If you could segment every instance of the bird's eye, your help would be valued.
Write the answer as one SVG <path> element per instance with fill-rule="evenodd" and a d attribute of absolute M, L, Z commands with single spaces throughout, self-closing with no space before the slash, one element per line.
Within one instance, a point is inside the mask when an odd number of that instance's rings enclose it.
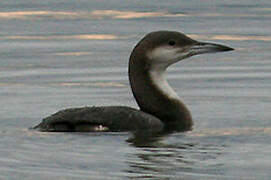
<path fill-rule="evenodd" d="M 171 40 L 167 43 L 171 46 L 173 46 L 177 43 L 173 40 Z"/>

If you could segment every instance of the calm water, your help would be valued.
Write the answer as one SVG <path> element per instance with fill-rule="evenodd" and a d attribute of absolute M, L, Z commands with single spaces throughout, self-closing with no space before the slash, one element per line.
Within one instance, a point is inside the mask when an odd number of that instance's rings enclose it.
<path fill-rule="evenodd" d="M 79 179 L 181 179 L 196 180 L 219 179 L 269 180 L 271 175 L 271 54 L 271 22 L 271 4 L 270 0 L 215 1 L 211 0 L 201 1 L 119 1 L 56 1 L 40 0 L 34 1 L 26 0 L 18 1 L 10 0 L 0 2 L 0 157 L 0 179 L 22 180 Z M 169 81 L 191 111 L 194 119 L 194 131 L 160 136 L 137 136 L 127 133 L 80 134 L 72 133 L 41 133 L 27 129 L 37 124 L 45 117 L 63 108 L 98 105 L 124 105 L 137 107 L 130 90 L 127 75 L 127 65 L 130 52 L 139 39 L 148 32 L 162 29 L 182 31 L 199 40 L 225 44 L 237 49 L 232 52 L 198 56 L 179 63 L 170 68 L 168 74 Z"/>

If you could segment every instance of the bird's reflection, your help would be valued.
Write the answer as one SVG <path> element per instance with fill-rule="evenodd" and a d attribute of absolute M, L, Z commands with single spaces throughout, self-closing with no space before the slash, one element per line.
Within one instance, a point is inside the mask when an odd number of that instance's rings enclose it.
<path fill-rule="evenodd" d="M 128 142 L 132 145 L 136 147 L 154 147 L 158 146 L 159 142 L 169 135 L 171 133 L 165 132 L 161 132 L 143 131 L 137 131 L 139 132 L 134 132 L 130 138 L 126 141 Z"/>
<path fill-rule="evenodd" d="M 130 167 L 124 170 L 128 175 L 129 178 L 141 179 L 142 178 L 157 179 L 186 178 L 195 175 L 195 177 L 200 174 L 217 174 L 223 175 L 223 165 L 215 160 L 222 154 L 221 149 L 222 145 L 212 144 L 208 139 L 205 143 L 203 139 L 198 138 L 194 139 L 184 133 L 157 133 L 149 132 L 147 133 L 137 133 L 127 140 L 131 145 L 136 147 L 136 152 L 131 154 L 127 158 L 127 163 Z"/>

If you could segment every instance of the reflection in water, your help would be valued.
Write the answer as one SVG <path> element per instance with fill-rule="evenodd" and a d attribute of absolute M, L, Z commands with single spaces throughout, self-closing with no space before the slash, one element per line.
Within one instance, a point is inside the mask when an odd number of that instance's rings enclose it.
<path fill-rule="evenodd" d="M 256 41 L 254 40 L 261 41 L 271 41 L 271 37 L 269 36 L 258 36 L 248 35 L 250 36 L 242 35 L 202 35 L 190 34 L 189 36 L 196 39 L 209 40 L 223 40 L 240 41 Z"/>
<path fill-rule="evenodd" d="M 174 17 L 187 16 L 184 14 L 173 14 L 166 12 L 143 12 L 129 11 L 107 10 L 95 10 L 90 12 L 84 11 L 73 12 L 67 11 L 28 11 L 4 12 L 0 12 L 0 18 L 7 19 L 34 19 L 32 18 L 39 19 L 45 18 L 64 19 L 90 19 L 88 18 L 95 19 L 107 18 L 118 19 L 130 19 L 137 18 L 158 17 Z"/>
<path fill-rule="evenodd" d="M 41 36 L 43 35 L 35 36 L 4 36 L 0 37 L 0 39 L 5 40 L 5 39 L 16 40 L 16 39 L 19 40 L 66 40 L 70 39 L 72 40 L 76 39 L 81 40 L 109 40 L 118 39 L 119 37 L 114 35 L 108 34 L 81 34 L 79 35 L 55 35 L 49 36 L 51 35 Z"/>
<path fill-rule="evenodd" d="M 259 7 L 261 8 L 253 8 L 257 11 L 271 11 L 271 8 Z"/>
<path fill-rule="evenodd" d="M 124 172 L 128 173 L 129 178 L 168 178 L 184 178 L 192 176 L 195 177 L 206 177 L 207 174 L 210 177 L 215 176 L 215 177 L 224 175 L 223 164 L 216 159 L 225 152 L 225 144 L 218 144 L 215 139 L 210 142 L 206 141 L 209 137 L 201 139 L 198 136 L 195 140 L 186 134 L 178 134 L 172 135 L 162 134 L 158 134 L 150 136 L 151 134 L 139 134 L 128 140 L 133 146 L 140 147 L 135 154 L 130 154 L 126 161 L 130 168 L 124 170 Z M 167 142 L 171 137 L 175 143 Z"/>
<path fill-rule="evenodd" d="M 137 152 L 128 154 L 126 163 L 130 166 L 124 170 L 129 178 L 142 179 L 146 178 L 153 179 L 181 179 L 190 179 L 211 178 L 209 179 L 227 178 L 227 171 L 229 170 L 229 166 L 225 160 L 225 158 L 228 154 L 239 153 L 241 152 L 234 150 L 234 144 L 229 140 L 234 137 L 238 137 L 243 140 L 253 134 L 271 135 L 271 127 L 262 128 L 252 127 L 247 127 L 245 128 L 219 129 L 211 129 L 201 130 L 200 132 L 194 131 L 186 133 L 169 134 L 147 133 L 136 134 L 127 141 L 133 146 L 137 148 Z"/>
<path fill-rule="evenodd" d="M 187 16 L 184 14 L 179 14 L 181 13 L 175 14 L 171 14 L 167 12 L 144 12 L 126 11 L 108 10 L 97 10 L 90 13 L 94 16 L 98 18 L 104 18 L 106 17 L 116 19 L 126 19 L 139 18 L 156 17 L 172 17 Z"/>
<path fill-rule="evenodd" d="M 80 34 L 76 35 L 48 35 L 44 36 L 40 35 L 24 35 L 4 36 L 0 36 L 0 40 L 109 40 L 124 39 L 128 39 L 132 37 L 135 38 L 132 36 L 119 36 L 111 34 Z M 192 38 L 204 40 L 221 40 L 242 41 L 271 41 L 271 37 L 269 36 L 257 36 L 249 35 L 251 36 L 243 35 L 225 35 L 227 34 L 221 35 L 207 35 L 189 34 L 188 36 Z M 92 54 L 88 52 L 67 52 L 65 53 L 57 53 L 53 55 L 61 55 L 59 56 L 66 55 L 71 55 L 75 56 L 86 55 Z"/>
<path fill-rule="evenodd" d="M 9 12 L 0 12 L 0 18 L 13 19 L 26 19 L 36 17 L 40 17 L 38 18 L 45 17 L 54 17 L 52 18 L 61 17 L 69 17 L 76 16 L 77 14 L 76 12 L 72 12 L 56 11 L 13 11 Z"/>
<path fill-rule="evenodd" d="M 0 12 L 0 19 L 46 19 L 84 19 L 133 19 L 142 18 L 165 17 L 231 17 L 251 18 L 260 16 L 263 17 L 271 17 L 271 14 L 265 14 L 257 15 L 259 14 L 239 13 L 233 13 L 229 14 L 221 13 L 172 13 L 164 11 L 141 12 L 133 11 L 126 11 L 112 10 L 105 10 L 83 11 L 16 11 L 4 12 Z M 266 10 L 262 8 L 258 10 Z"/>
<path fill-rule="evenodd" d="M 62 52 L 52 53 L 49 55 L 60 56 L 86 56 L 94 54 L 91 52 L 86 52 L 82 51 L 80 52 Z"/>
<path fill-rule="evenodd" d="M 133 146 L 138 147 L 155 147 L 157 142 L 158 144 L 162 139 L 168 135 L 170 134 L 168 133 L 158 132 L 142 131 L 138 132 L 135 132 L 132 137 L 131 137 L 126 141 L 132 144 Z"/>
<path fill-rule="evenodd" d="M 77 87 L 88 86 L 103 87 L 127 87 L 127 85 L 121 83 L 113 82 L 101 82 L 91 83 L 83 82 L 85 83 L 79 82 L 81 83 L 73 82 L 69 82 L 67 83 L 63 83 L 55 84 L 53 85 L 68 86 L 72 87 L 77 86 Z"/>
<path fill-rule="evenodd" d="M 271 135 L 271 127 L 264 127 L 266 128 L 260 127 L 242 127 L 244 128 L 240 128 L 222 129 L 215 129 L 209 130 L 207 129 L 203 130 L 203 129 L 199 131 L 191 133 L 190 135 L 196 137 L 196 136 L 200 137 L 207 136 L 238 136 L 243 135 L 260 134 Z"/>
<path fill-rule="evenodd" d="M 266 43 L 271 42 L 270 23 L 271 12 L 270 0 L 256 1 L 207 1 L 201 4 L 197 1 L 184 1 L 181 7 L 174 6 L 177 1 L 157 3 L 157 1 L 140 1 L 140 4 L 130 3 L 112 6 L 109 1 L 100 1 L 96 4 L 91 1 L 65 1 L 53 3 L 46 1 L 23 1 L 1 1 L 0 23 L 2 22 L 0 39 L 1 43 L 0 88 L 1 105 L 0 114 L 0 179 L 37 179 L 41 180 L 56 179 L 74 180 L 97 179 L 178 179 L 190 180 L 270 179 L 271 136 L 270 117 L 270 86 L 270 47 Z M 226 40 L 237 49 L 233 56 L 221 57 L 224 61 L 190 61 L 173 68 L 168 75 L 182 93 L 200 121 L 192 132 L 172 134 L 156 134 L 152 136 L 137 135 L 129 139 L 127 144 L 128 134 L 110 133 L 99 134 L 45 133 L 24 129 L 40 121 L 41 117 L 62 107 L 89 104 L 114 104 L 117 98 L 118 103 L 136 106 L 128 94 L 123 92 L 129 92 L 126 76 L 121 77 L 127 68 L 121 65 L 130 48 L 127 44 L 132 44 L 151 28 L 169 27 L 190 32 L 192 38 L 209 41 Z M 113 44 L 121 45 L 118 50 Z M 209 30 L 203 27 L 214 26 Z M 97 10 L 107 7 L 112 9 Z M 214 118 L 221 118 L 217 122 Z M 58 101 L 53 103 L 52 98 Z M 115 56 L 116 61 L 111 58 Z"/>
<path fill-rule="evenodd" d="M 267 41 L 271 41 L 271 37 L 265 36 L 252 36 L 254 35 L 249 36 L 245 36 L 231 35 L 216 35 L 212 37 L 212 39 L 217 40 L 232 40 L 239 41 L 252 40 Z"/>

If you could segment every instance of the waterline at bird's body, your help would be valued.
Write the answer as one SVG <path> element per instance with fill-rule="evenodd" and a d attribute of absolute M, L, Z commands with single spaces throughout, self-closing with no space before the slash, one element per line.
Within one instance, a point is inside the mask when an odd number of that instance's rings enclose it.
<path fill-rule="evenodd" d="M 139 110 L 130 107 L 118 106 L 87 107 L 62 110 L 46 118 L 38 125 L 35 128 L 41 131 L 83 132 L 112 131 L 138 131 L 142 130 L 159 131 L 181 131 L 190 130 L 193 124 L 191 115 L 187 107 L 183 104 L 175 91 L 171 88 L 166 79 L 165 74 L 166 68 L 177 62 L 197 54 L 220 52 L 233 50 L 232 48 L 218 44 L 199 42 L 188 37 L 182 33 L 171 31 L 156 31 L 148 34 L 137 44 L 131 54 L 129 62 L 129 79 L 132 91 L 136 101 L 140 108 Z"/>

